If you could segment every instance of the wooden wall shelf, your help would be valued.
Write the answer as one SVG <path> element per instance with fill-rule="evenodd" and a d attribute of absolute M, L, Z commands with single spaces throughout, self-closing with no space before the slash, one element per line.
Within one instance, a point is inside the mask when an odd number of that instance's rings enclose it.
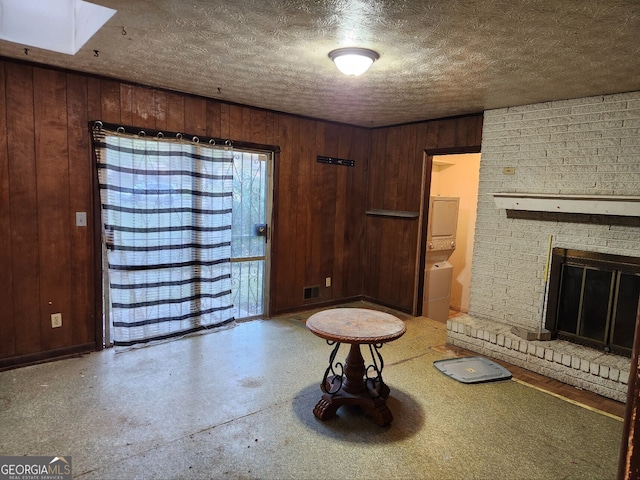
<path fill-rule="evenodd" d="M 411 219 L 418 218 L 419 214 L 418 212 L 407 211 L 391 210 L 375 209 L 371 209 L 366 211 L 366 215 L 376 216 L 393 217 L 398 218 Z"/>

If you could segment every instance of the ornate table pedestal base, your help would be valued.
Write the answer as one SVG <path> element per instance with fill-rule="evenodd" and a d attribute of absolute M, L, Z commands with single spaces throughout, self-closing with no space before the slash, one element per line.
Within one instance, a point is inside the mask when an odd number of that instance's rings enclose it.
<path fill-rule="evenodd" d="M 311 315 L 306 322 L 307 328 L 316 335 L 326 340 L 329 345 L 335 345 L 329 359 L 329 365 L 325 372 L 320 386 L 323 394 L 313 411 L 314 415 L 321 420 L 333 418 L 341 405 L 358 405 L 377 425 L 386 426 L 394 419 L 386 403 L 390 392 L 389 387 L 382 381 L 383 360 L 379 350 L 385 343 L 397 339 L 405 333 L 406 327 L 401 320 L 388 313 L 360 308 L 336 308 L 322 311 Z M 335 359 L 341 343 L 350 345 L 350 350 L 343 364 Z M 367 345 L 371 355 L 372 364 L 366 367 L 360 349 L 360 345 Z"/>
<path fill-rule="evenodd" d="M 335 375 L 328 377 L 321 387 L 324 393 L 312 412 L 319 420 L 326 420 L 335 416 L 338 408 L 343 405 L 356 405 L 362 408 L 366 415 L 370 417 L 375 424 L 382 426 L 388 425 L 394 419 L 386 403 L 390 390 L 380 376 L 375 379 L 366 379 L 364 361 L 358 344 L 352 344 L 344 365 L 344 375 Z"/>

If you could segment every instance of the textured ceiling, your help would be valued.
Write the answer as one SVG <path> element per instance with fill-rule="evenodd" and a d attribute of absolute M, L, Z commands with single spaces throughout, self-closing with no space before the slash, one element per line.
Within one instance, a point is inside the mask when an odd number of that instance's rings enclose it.
<path fill-rule="evenodd" d="M 485 0 L 467 1 L 445 0 L 315 0 L 91 0 L 118 12 L 74 57 L 37 49 L 0 41 L 0 55 L 82 71 L 153 86 L 285 112 L 363 126 L 381 126 L 465 114 L 501 107 L 602 94 L 640 90 L 640 0 Z M 361 77 L 344 77 L 326 56 L 332 49 L 350 46 L 366 47 L 377 51 L 381 58 Z"/>

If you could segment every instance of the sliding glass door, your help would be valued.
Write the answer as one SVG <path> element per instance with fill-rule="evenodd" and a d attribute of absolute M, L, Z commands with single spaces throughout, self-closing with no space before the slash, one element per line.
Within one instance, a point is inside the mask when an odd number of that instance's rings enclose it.
<path fill-rule="evenodd" d="M 252 318 L 267 314 L 266 307 L 268 303 L 268 280 L 270 241 L 271 232 L 270 228 L 272 188 L 271 182 L 272 154 L 245 150 L 235 150 L 233 160 L 233 198 L 231 260 L 232 272 L 232 300 L 236 319 Z"/>
<path fill-rule="evenodd" d="M 105 343 L 126 346 L 174 337 L 237 320 L 267 315 L 270 234 L 272 153 L 221 147 L 197 141 L 169 140 L 95 128 L 94 135 L 102 208 L 103 226 Z"/>

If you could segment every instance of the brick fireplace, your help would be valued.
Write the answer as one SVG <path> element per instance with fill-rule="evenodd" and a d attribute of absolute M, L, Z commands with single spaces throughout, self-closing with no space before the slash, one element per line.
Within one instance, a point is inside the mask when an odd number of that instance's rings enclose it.
<path fill-rule="evenodd" d="M 605 254 L 585 251 L 554 248 L 552 256 L 545 325 L 554 338 L 563 339 L 573 343 L 589 346 L 597 350 L 631 357 L 640 292 L 640 258 Z"/>
<path fill-rule="evenodd" d="M 625 402 L 630 358 L 593 346 L 577 345 L 566 340 L 528 341 L 511 333 L 512 326 L 533 331 L 545 325 L 547 309 L 544 276 L 549 236 L 553 235 L 553 247 L 615 256 L 640 257 L 640 92 L 559 101 L 486 111 L 484 119 L 477 217 L 472 272 L 469 313 L 450 320 L 447 325 L 449 342 L 482 354 L 499 358 L 568 383 Z M 570 208 L 522 207 L 506 208 L 497 202 L 495 193 L 550 197 L 554 202 L 567 196 L 591 198 L 577 211 Z M 602 206 L 604 200 L 619 204 L 620 198 L 627 202 L 612 214 Z"/>

